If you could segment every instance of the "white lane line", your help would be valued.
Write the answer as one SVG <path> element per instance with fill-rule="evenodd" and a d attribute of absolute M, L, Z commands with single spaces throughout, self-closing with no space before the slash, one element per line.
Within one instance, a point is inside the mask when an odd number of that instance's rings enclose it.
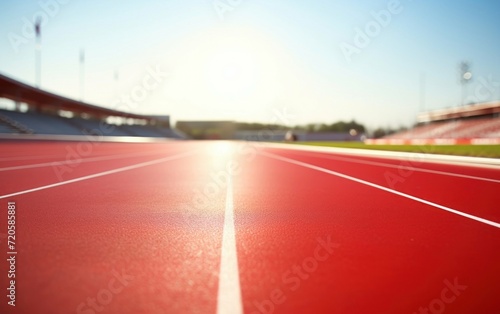
<path fill-rule="evenodd" d="M 44 155 L 26 156 L 3 157 L 0 157 L 0 162 L 9 161 L 17 161 L 32 160 L 50 158 L 55 158 L 63 156 L 66 156 L 68 153 L 68 151 L 64 151 L 59 154 Z M 93 156 L 98 157 L 113 156 L 117 154 L 117 153 L 110 154 L 106 153 L 96 152 L 97 153 Z M 126 151 L 124 152 L 119 152 L 122 153 L 131 153 Z"/>
<path fill-rule="evenodd" d="M 45 155 L 39 156 L 41 155 L 33 156 L 22 156 L 8 157 L 4 157 L 0 158 L 0 162 L 3 161 L 11 161 L 30 160 L 48 158 L 61 157 L 60 153 L 59 155 L 54 154 L 52 155 Z"/>
<path fill-rule="evenodd" d="M 44 190 L 60 186 L 82 181 L 91 179 L 112 174 L 135 169 L 140 168 L 173 160 L 189 156 L 196 152 L 187 152 L 171 156 L 153 160 L 132 165 L 102 172 L 69 180 L 34 188 L 0 196 L 0 199 L 2 199 L 25 194 L 42 190 Z"/>
<path fill-rule="evenodd" d="M 394 194 L 431 206 L 435 207 L 442 210 L 453 213 L 457 215 L 462 216 L 500 229 L 500 223 L 499 223 L 469 214 L 461 212 L 457 210 L 438 204 L 401 192 L 393 190 L 389 188 L 376 184 L 344 174 L 307 163 L 284 157 L 279 156 L 271 153 L 260 152 L 262 155 L 279 160 L 308 168 L 333 175 L 369 186 Z"/>
<path fill-rule="evenodd" d="M 233 185 L 231 176 L 229 176 L 227 187 L 227 192 L 226 201 L 224 222 L 222 242 L 221 260 L 220 264 L 219 281 L 217 303 L 217 314 L 242 314 L 243 310 L 240 285 L 235 233 L 234 218 L 233 191 Z"/>
<path fill-rule="evenodd" d="M 436 163 L 440 163 L 473 167 L 490 168 L 497 169 L 500 165 L 500 159 L 496 158 L 473 157 L 465 156 L 458 156 L 435 154 L 423 151 L 418 153 L 404 152 L 391 151 L 368 149 L 346 148 L 319 146 L 315 146 L 296 144 L 292 145 L 290 144 L 257 142 L 254 144 L 262 147 L 283 149 L 290 150 L 329 153 L 338 153 L 359 156 L 373 157 L 406 160 L 414 158 L 418 155 L 426 162 Z"/>
<path fill-rule="evenodd" d="M 405 165 L 399 164 L 401 165 L 396 165 L 387 163 L 371 161 L 357 160 L 353 158 L 345 157 L 329 156 L 325 156 L 308 153 L 309 156 L 314 156 L 318 158 L 324 158 L 333 160 L 337 160 L 355 163 L 380 166 L 399 169 L 399 168 L 403 168 L 403 170 L 408 171 L 413 171 L 429 173 L 457 177 L 478 180 L 492 182 L 496 183 L 500 183 L 500 180 L 494 179 L 475 176 L 461 174 L 449 172 L 420 168 L 409 165 L 409 168 Z M 411 164 L 411 161 L 408 162 Z"/>
<path fill-rule="evenodd" d="M 154 152 L 146 152 L 132 153 L 120 155 L 110 155 L 102 156 L 87 158 L 79 158 L 79 161 L 68 159 L 61 161 L 54 161 L 36 164 L 25 165 L 15 166 L 0 168 L 0 172 L 3 171 L 7 171 L 27 169 L 54 166 L 60 166 L 67 165 L 72 166 L 76 163 L 90 162 L 107 160 L 120 159 L 132 157 L 145 156 L 150 155 L 161 154 L 165 152 L 158 151 Z"/>

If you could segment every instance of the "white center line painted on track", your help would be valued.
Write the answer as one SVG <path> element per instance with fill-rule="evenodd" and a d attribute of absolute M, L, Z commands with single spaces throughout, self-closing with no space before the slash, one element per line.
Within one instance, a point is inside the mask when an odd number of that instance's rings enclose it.
<path fill-rule="evenodd" d="M 127 171 L 161 163 L 189 156 L 194 154 L 196 152 L 187 152 L 185 153 L 177 154 L 172 156 L 166 157 L 145 162 L 139 163 L 129 166 L 119 168 L 98 173 L 60 182 L 39 187 L 21 191 L 5 195 L 1 195 L 0 199 L 2 199 L 34 192 L 48 189 L 60 186 L 82 181 L 91 179 L 116 173 Z"/>
<path fill-rule="evenodd" d="M 480 217 L 465 213 L 459 211 L 451 208 L 416 197 L 408 194 L 393 190 L 389 188 L 357 178 L 334 171 L 324 168 L 303 162 L 288 158 L 279 156 L 271 153 L 260 152 L 261 155 L 286 162 L 304 167 L 326 173 L 369 186 L 394 194 L 431 206 L 435 207 L 442 210 L 485 224 L 498 228 L 500 228 L 500 223 L 488 220 Z"/>
<path fill-rule="evenodd" d="M 243 312 L 240 284 L 236 244 L 234 216 L 233 193 L 233 188 L 232 177 L 229 176 L 228 181 L 223 232 L 221 257 L 217 303 L 217 314 L 242 314 Z"/>

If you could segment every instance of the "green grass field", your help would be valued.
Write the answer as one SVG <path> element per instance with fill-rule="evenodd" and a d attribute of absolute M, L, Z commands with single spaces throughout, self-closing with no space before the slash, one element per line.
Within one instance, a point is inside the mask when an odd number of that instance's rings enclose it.
<path fill-rule="evenodd" d="M 500 158 L 500 145 L 369 145 L 358 142 L 298 142 L 295 144 L 318 146 L 324 146 L 346 148 L 354 148 L 367 149 L 380 150 L 423 153 L 440 154 L 451 155 L 468 156 L 481 157 Z"/>

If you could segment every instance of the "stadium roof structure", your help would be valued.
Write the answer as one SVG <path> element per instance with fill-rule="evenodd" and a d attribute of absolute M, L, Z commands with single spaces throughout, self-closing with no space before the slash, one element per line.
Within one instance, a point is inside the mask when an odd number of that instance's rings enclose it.
<path fill-rule="evenodd" d="M 156 122 L 157 117 L 130 113 L 101 107 L 61 96 L 34 87 L 0 74 L 0 97 L 6 98 L 18 102 L 23 102 L 38 109 L 52 109 L 68 111 L 80 114 L 86 114 L 101 118 L 110 117 L 110 116 L 145 120 L 148 122 Z M 164 120 L 160 118 L 159 120 Z"/>
<path fill-rule="evenodd" d="M 420 113 L 417 118 L 417 123 L 423 123 L 455 119 L 475 117 L 492 115 L 500 113 L 500 101 L 494 101 L 492 102 L 480 103 L 452 108 L 436 110 L 428 112 Z"/>

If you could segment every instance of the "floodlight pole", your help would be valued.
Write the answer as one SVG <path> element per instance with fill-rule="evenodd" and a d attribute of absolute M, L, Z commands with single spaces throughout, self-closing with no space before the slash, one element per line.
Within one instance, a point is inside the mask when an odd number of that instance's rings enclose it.
<path fill-rule="evenodd" d="M 42 45 L 41 38 L 41 20 L 39 17 L 35 23 L 36 42 L 35 45 L 35 83 L 37 88 L 41 88 L 41 49 Z"/>
<path fill-rule="evenodd" d="M 462 88 L 461 89 L 461 105 L 463 106 L 465 105 L 466 91 L 466 87 L 467 83 L 471 80 L 472 76 L 471 72 L 470 71 L 470 64 L 467 62 L 462 62 L 460 65 L 460 80 Z"/>
<path fill-rule="evenodd" d="M 84 49 L 81 49 L 80 52 L 80 101 L 83 102 L 84 100 L 84 74 L 85 53 Z"/>
<path fill-rule="evenodd" d="M 114 85 L 113 83 L 114 87 L 114 95 L 116 95 L 118 91 L 119 74 L 119 70 L 116 68 L 115 67 L 114 74 Z"/>
<path fill-rule="evenodd" d="M 465 84 L 466 86 L 465 82 L 462 83 L 462 86 L 461 91 L 462 89 L 461 97 L 461 101 L 462 99 L 461 104 L 463 106 L 465 106 Z"/>
<path fill-rule="evenodd" d="M 420 111 L 423 112 L 425 111 L 425 94 L 426 74 L 425 72 L 421 72 L 420 77 L 420 87 L 419 91 L 420 105 Z"/>

